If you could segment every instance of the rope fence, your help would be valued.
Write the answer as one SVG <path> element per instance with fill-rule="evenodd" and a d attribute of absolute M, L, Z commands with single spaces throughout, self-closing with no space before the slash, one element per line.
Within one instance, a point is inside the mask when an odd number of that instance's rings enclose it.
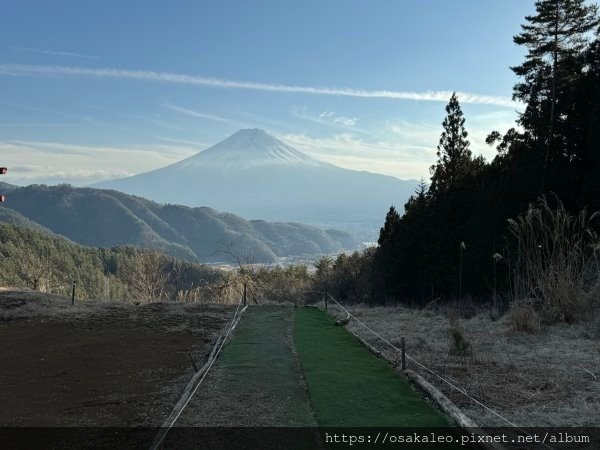
<path fill-rule="evenodd" d="M 470 395 L 465 388 L 461 388 L 456 385 L 417 360 L 406 352 L 405 353 L 406 358 L 413 363 L 435 377 L 455 390 L 459 392 L 476 404 L 480 406 L 512 427 L 520 431 L 526 435 L 531 436 L 528 432 L 480 401 Z M 402 349 L 397 347 L 372 329 L 351 313 L 334 298 L 331 294 L 327 293 L 328 297 L 336 304 L 352 319 L 394 350 L 402 354 Z M 552 448 L 544 444 L 542 444 L 547 448 Z"/>
<path fill-rule="evenodd" d="M 216 351 L 209 360 L 204 368 L 204 372 L 187 399 L 166 427 L 165 431 L 156 438 L 151 447 L 152 450 L 157 450 L 161 445 L 170 429 L 173 427 L 206 377 L 217 358 L 229 335 L 234 330 L 248 306 L 245 306 L 239 311 L 245 298 L 241 297 L 224 338 L 221 341 L 216 347 Z M 165 428 L 164 425 L 161 429 Z"/>

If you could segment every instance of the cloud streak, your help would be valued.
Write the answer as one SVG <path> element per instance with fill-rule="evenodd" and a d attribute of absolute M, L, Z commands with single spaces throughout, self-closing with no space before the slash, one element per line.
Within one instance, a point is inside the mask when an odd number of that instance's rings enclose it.
<path fill-rule="evenodd" d="M 211 114 L 201 112 L 178 106 L 164 101 L 161 105 L 166 108 L 175 112 L 176 112 L 193 117 L 203 119 L 224 123 L 231 123 L 233 122 L 229 119 Z"/>
<path fill-rule="evenodd" d="M 239 89 L 287 93 L 292 93 L 381 99 L 447 102 L 451 95 L 452 91 L 428 91 L 422 92 L 383 90 L 376 90 L 336 87 L 305 86 L 231 80 L 183 74 L 113 68 L 90 68 L 69 66 L 0 64 L 0 74 L 11 75 L 46 75 L 89 76 L 107 78 L 141 80 L 145 81 L 164 82 L 229 89 Z M 486 95 L 464 92 L 456 92 L 462 103 L 493 105 L 514 108 L 520 105 L 507 97 Z"/>
<path fill-rule="evenodd" d="M 78 185 L 144 172 L 166 166 L 197 153 L 198 149 L 187 145 L 164 145 L 155 143 L 130 147 L 118 147 L 79 145 L 60 142 L 25 141 L 12 140 L 8 141 L 0 140 L 0 152 L 3 156 L 3 164 L 15 168 L 13 175 L 3 181 L 19 184 L 71 182 Z"/>
<path fill-rule="evenodd" d="M 305 134 L 292 134 L 282 135 L 283 140 L 294 147 L 324 161 L 353 170 L 366 170 L 407 179 L 412 178 L 416 179 L 428 173 L 428 168 L 435 157 L 435 146 L 429 146 L 422 147 L 408 143 L 401 144 L 393 140 L 365 140 L 351 133 L 342 133 L 320 138 L 311 137 Z"/>
<path fill-rule="evenodd" d="M 333 111 L 324 111 L 316 115 L 310 114 L 307 107 L 303 106 L 304 107 L 291 107 L 290 113 L 293 117 L 337 128 L 342 128 L 346 129 L 355 127 L 360 118 L 357 117 L 349 117 L 340 115 Z"/>
<path fill-rule="evenodd" d="M 62 56 L 79 58 L 90 59 L 101 59 L 97 56 L 86 55 L 72 52 L 64 51 L 48 50 L 35 48 L 23 47 L 10 47 L 11 49 L 21 51 L 50 55 L 55 56 Z"/>
<path fill-rule="evenodd" d="M 359 119 L 358 117 L 353 117 L 341 116 L 332 111 L 325 111 L 320 113 L 318 117 L 320 119 L 327 122 L 331 122 L 337 125 L 341 125 L 347 127 L 352 127 L 356 124 Z"/>

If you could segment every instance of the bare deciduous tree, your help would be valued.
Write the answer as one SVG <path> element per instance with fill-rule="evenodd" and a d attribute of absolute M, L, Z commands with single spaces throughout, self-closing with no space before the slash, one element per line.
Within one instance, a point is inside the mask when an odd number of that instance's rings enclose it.
<path fill-rule="evenodd" d="M 167 287 L 172 274 L 166 257 L 155 251 L 135 249 L 133 262 L 131 266 L 126 269 L 127 273 L 127 277 L 132 287 L 135 298 L 141 301 L 150 301 L 161 300 L 168 296 Z"/>

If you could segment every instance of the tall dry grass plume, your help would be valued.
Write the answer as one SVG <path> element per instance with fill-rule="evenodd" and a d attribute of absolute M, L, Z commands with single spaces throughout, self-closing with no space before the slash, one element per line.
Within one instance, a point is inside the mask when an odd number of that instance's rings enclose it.
<path fill-rule="evenodd" d="M 598 262 L 598 253 L 600 249 L 600 240 L 590 223 L 598 216 L 598 212 L 589 216 L 584 208 L 578 215 L 571 215 L 557 198 L 555 208 L 551 207 L 546 198 L 542 197 L 537 203 L 530 205 L 528 209 L 515 220 L 509 219 L 509 228 L 517 243 L 516 252 L 508 258 L 511 271 L 511 288 L 513 300 L 513 318 L 518 327 L 528 331 L 534 331 L 538 326 L 535 311 L 528 305 L 532 305 L 539 309 L 544 320 L 572 322 L 588 317 L 594 306 L 598 304 L 598 295 L 600 291 L 600 268 Z"/>

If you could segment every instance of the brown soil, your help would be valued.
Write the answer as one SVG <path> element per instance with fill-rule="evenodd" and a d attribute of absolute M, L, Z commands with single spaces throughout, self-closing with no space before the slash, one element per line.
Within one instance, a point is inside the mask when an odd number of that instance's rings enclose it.
<path fill-rule="evenodd" d="M 0 426 L 144 426 L 148 427 L 159 426 L 168 415 L 193 372 L 188 352 L 202 365 L 218 333 L 225 325 L 232 312 L 229 307 L 210 305 L 155 303 L 140 306 L 119 304 L 85 303 L 71 307 L 69 300 L 28 293 L 0 292 L 0 391 L 3 397 L 0 412 Z"/>

